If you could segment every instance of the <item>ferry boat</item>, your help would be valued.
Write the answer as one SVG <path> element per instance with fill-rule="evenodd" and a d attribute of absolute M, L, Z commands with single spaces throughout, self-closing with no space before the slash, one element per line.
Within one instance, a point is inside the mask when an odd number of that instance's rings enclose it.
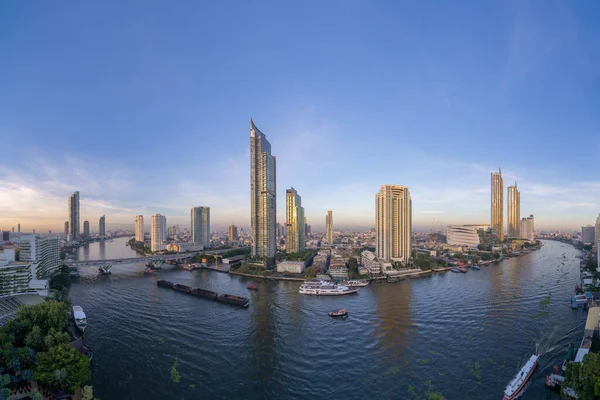
<path fill-rule="evenodd" d="M 364 287 L 368 285 L 370 281 L 366 280 L 350 280 L 343 282 L 343 284 L 348 287 Z"/>
<path fill-rule="evenodd" d="M 81 306 L 73 306 L 72 309 L 73 317 L 76 325 L 78 329 L 82 332 L 84 332 L 84 331 L 87 326 L 86 316 Z"/>
<path fill-rule="evenodd" d="M 299 294 L 330 296 L 345 295 L 350 294 L 357 293 L 358 289 L 348 287 L 343 285 L 339 285 L 335 283 L 326 281 L 318 280 L 307 280 L 302 283 L 299 289 Z"/>
<path fill-rule="evenodd" d="M 518 397 L 538 365 L 539 357 L 538 355 L 532 355 L 525 365 L 521 369 L 505 389 L 504 394 L 503 400 L 512 400 Z"/>

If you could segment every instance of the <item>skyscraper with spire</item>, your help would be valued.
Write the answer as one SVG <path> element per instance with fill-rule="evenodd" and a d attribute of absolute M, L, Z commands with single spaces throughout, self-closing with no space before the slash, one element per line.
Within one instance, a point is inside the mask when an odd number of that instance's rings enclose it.
<path fill-rule="evenodd" d="M 499 171 L 491 173 L 491 226 L 494 230 L 501 242 L 504 240 L 503 208 L 503 181 L 500 167 Z"/>
<path fill-rule="evenodd" d="M 517 187 L 517 183 L 515 181 L 515 185 L 508 186 L 507 191 L 507 238 L 520 238 L 520 193 Z"/>
<path fill-rule="evenodd" d="M 271 146 L 266 137 L 254 124 L 251 118 L 250 123 L 250 157 L 251 177 L 250 181 L 251 189 L 251 217 L 252 257 L 266 257 L 271 258 L 275 256 L 277 245 L 276 198 L 276 159 L 271 153 Z"/>

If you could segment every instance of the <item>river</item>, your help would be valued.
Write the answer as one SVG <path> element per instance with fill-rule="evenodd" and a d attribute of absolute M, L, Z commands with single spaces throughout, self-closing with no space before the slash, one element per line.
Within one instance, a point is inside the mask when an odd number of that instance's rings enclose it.
<path fill-rule="evenodd" d="M 88 328 L 85 333 L 86 343 L 94 352 L 92 380 L 96 396 L 103 399 L 220 399 L 233 398 L 256 399 L 272 398 L 411 399 L 425 390 L 427 380 L 448 399 L 501 399 L 504 387 L 536 349 L 543 353 L 540 365 L 522 399 L 556 399 L 556 393 L 545 388 L 544 381 L 554 365 L 561 363 L 567 343 L 580 344 L 586 315 L 583 310 L 570 310 L 570 300 L 579 275 L 578 252 L 571 245 L 546 240 L 540 251 L 464 274 L 446 273 L 423 279 L 369 285 L 356 295 L 334 298 L 303 296 L 297 293 L 298 282 L 257 282 L 259 291 L 249 293 L 246 286 L 251 280 L 212 271 L 165 270 L 153 276 L 143 276 L 144 264 L 114 265 L 111 276 L 97 277 L 95 268 L 80 268 L 81 282 L 72 286 L 70 296 L 74 304 L 81 304 L 88 317 Z M 157 287 L 157 278 L 221 292 L 251 297 L 249 309 L 241 309 Z M 326 312 L 343 307 L 349 310 L 350 316 L 343 320 L 331 319 Z M 180 383 L 171 380 L 171 368 L 176 358 L 179 364 Z M 120 246 L 117 241 L 105 244 L 107 258 L 113 258 L 107 247 Z M 546 307 L 543 302 L 548 295 L 551 299 Z"/>

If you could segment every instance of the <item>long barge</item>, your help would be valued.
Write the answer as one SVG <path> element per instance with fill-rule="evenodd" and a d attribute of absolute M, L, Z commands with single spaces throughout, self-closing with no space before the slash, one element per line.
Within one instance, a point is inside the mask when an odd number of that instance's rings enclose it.
<path fill-rule="evenodd" d="M 166 288 L 192 295 L 192 296 L 205 298 L 211 300 L 215 300 L 221 302 L 246 308 L 249 306 L 249 298 L 226 294 L 219 295 L 218 293 L 200 288 L 193 288 L 185 285 L 177 284 L 164 280 L 157 280 L 157 286 Z"/>

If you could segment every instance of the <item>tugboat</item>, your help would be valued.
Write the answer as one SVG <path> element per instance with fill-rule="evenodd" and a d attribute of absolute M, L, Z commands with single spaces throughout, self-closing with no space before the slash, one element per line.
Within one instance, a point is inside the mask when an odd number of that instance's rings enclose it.
<path fill-rule="evenodd" d="M 348 313 L 346 309 L 339 309 L 341 310 L 329 312 L 328 315 L 332 317 L 347 317 L 348 315 Z"/>
<path fill-rule="evenodd" d="M 254 284 L 248 284 L 247 287 L 250 290 L 258 290 L 258 287 Z"/>
<path fill-rule="evenodd" d="M 521 369 L 505 389 L 504 394 L 503 400 L 512 400 L 518 397 L 538 365 L 539 357 L 538 355 L 532 355 L 525 365 Z"/>

